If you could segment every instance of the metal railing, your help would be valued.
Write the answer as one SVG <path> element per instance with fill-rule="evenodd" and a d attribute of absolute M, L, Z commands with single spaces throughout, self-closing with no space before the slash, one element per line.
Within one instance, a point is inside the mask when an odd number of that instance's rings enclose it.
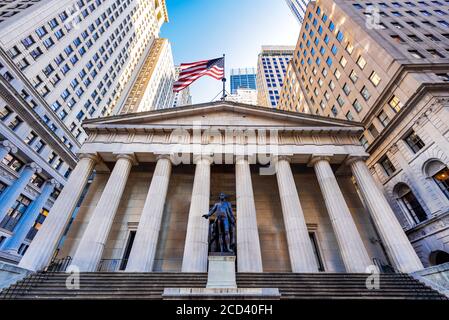
<path fill-rule="evenodd" d="M 112 272 L 121 271 L 125 270 L 128 259 L 102 259 L 99 264 L 97 268 L 97 272 Z"/>
<path fill-rule="evenodd" d="M 381 273 L 401 273 L 401 272 L 392 266 L 388 264 L 383 262 L 381 259 L 377 258 L 372 258 L 374 265 L 378 268 Z"/>
<path fill-rule="evenodd" d="M 64 272 L 69 265 L 72 259 L 70 256 L 60 259 L 53 259 L 50 263 L 44 270 L 33 273 L 20 280 L 16 283 L 11 285 L 7 288 L 1 292 L 3 299 L 15 299 L 19 298 L 28 292 L 39 284 L 49 279 L 49 276 L 53 273 L 60 272 Z"/>

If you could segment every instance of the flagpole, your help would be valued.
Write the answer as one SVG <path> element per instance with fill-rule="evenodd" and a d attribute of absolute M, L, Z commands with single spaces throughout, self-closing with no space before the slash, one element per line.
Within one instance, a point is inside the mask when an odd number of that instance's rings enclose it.
<path fill-rule="evenodd" d="M 223 85 L 222 94 L 221 100 L 224 101 L 225 101 L 226 95 L 226 86 L 225 63 L 225 54 L 223 54 L 223 76 L 222 81 Z"/>

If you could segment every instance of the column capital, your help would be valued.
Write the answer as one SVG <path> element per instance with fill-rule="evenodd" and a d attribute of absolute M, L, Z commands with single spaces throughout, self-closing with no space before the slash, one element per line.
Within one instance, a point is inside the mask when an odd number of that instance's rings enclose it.
<path fill-rule="evenodd" d="M 55 188 L 59 188 L 60 187 L 60 183 L 56 181 L 58 180 L 55 179 L 50 179 L 45 182 L 50 185 L 51 185 Z"/>
<path fill-rule="evenodd" d="M 286 161 L 290 163 L 291 163 L 292 159 L 292 156 L 290 155 L 279 155 L 274 157 L 273 158 L 275 162 L 283 161 Z"/>
<path fill-rule="evenodd" d="M 26 163 L 25 168 L 29 168 L 35 173 L 40 173 L 42 172 L 42 168 L 38 166 L 35 162 L 32 162 L 27 164 Z"/>
<path fill-rule="evenodd" d="M 4 141 L 0 142 L 0 146 L 1 146 L 7 150 L 9 154 L 10 153 L 14 153 L 13 154 L 17 153 L 18 150 L 10 141 L 6 140 L 2 140 Z"/>
<path fill-rule="evenodd" d="M 193 154 L 193 163 L 195 164 L 200 161 L 206 161 L 210 163 L 208 164 L 212 164 L 214 159 L 212 154 Z"/>
<path fill-rule="evenodd" d="M 132 164 L 133 165 L 137 165 L 138 163 L 137 159 L 134 153 L 114 153 L 115 158 L 116 160 L 121 159 L 125 159 L 129 160 Z"/>
<path fill-rule="evenodd" d="M 322 155 L 312 155 L 309 161 L 308 166 L 313 166 L 319 161 L 326 161 L 330 163 L 331 159 L 333 155 L 334 154 L 324 154 Z"/>
<path fill-rule="evenodd" d="M 163 159 L 166 159 L 170 161 L 171 162 L 172 162 L 172 158 L 170 154 L 158 154 L 160 155 L 156 155 L 156 161 Z"/>
<path fill-rule="evenodd" d="M 79 153 L 78 156 L 79 160 L 86 159 L 90 159 L 94 161 L 95 163 L 96 164 L 102 161 L 99 155 L 95 153 Z"/>
<path fill-rule="evenodd" d="M 354 155 L 349 155 L 345 161 L 345 164 L 349 166 L 350 165 L 355 162 L 360 161 L 362 161 L 364 164 L 367 158 L 366 156 Z"/>

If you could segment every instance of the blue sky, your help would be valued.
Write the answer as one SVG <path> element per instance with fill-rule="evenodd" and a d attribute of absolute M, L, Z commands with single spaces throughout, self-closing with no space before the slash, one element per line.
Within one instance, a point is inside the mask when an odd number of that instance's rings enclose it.
<path fill-rule="evenodd" d="M 299 25 L 284 0 L 166 0 L 170 22 L 162 27 L 161 37 L 169 38 L 172 46 L 175 64 L 219 57 L 226 53 L 226 65 L 227 79 L 231 68 L 246 67 L 256 67 L 258 54 L 262 45 L 295 45 L 299 34 Z M 203 77 L 190 86 L 194 104 L 211 101 L 221 89 L 221 82 L 208 77 Z M 228 79 L 227 87 L 229 91 L 229 79 Z"/>

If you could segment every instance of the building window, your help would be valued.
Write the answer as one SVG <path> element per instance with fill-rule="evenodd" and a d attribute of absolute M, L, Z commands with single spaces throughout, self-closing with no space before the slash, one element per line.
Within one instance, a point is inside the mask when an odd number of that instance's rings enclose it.
<path fill-rule="evenodd" d="M 39 188 L 41 188 L 45 182 L 45 179 L 40 176 L 36 174 L 35 173 L 32 177 L 30 183 Z"/>
<path fill-rule="evenodd" d="M 13 170 L 17 172 L 21 171 L 20 170 L 24 165 L 24 163 L 20 160 L 14 156 L 10 154 L 8 154 L 2 159 L 2 163 L 4 164 Z"/>
<path fill-rule="evenodd" d="M 17 199 L 12 207 L 8 210 L 6 215 L 0 224 L 0 228 L 3 228 L 9 231 L 13 231 L 15 227 L 18 223 L 21 218 L 24 214 L 29 206 L 31 202 L 31 200 L 26 197 L 22 195 L 20 195 Z"/>
<path fill-rule="evenodd" d="M 363 70 L 366 65 L 366 61 L 362 56 L 358 56 L 360 57 L 357 60 L 357 65 Z"/>
<path fill-rule="evenodd" d="M 359 140 L 361 144 L 364 148 L 365 150 L 369 147 L 369 143 L 366 137 L 364 136 L 362 136 Z"/>
<path fill-rule="evenodd" d="M 403 209 L 413 220 L 415 224 L 417 224 L 426 220 L 427 220 L 427 215 L 419 202 L 413 193 L 408 186 L 404 184 L 400 184 L 396 189 L 397 199 L 398 202 Z"/>
<path fill-rule="evenodd" d="M 385 156 L 380 160 L 380 164 L 383 168 L 388 177 L 389 176 L 393 175 L 396 169 L 395 168 L 390 160 L 387 156 Z"/>
<path fill-rule="evenodd" d="M 0 119 L 3 121 L 7 119 L 12 113 L 12 111 L 8 106 L 4 106 L 0 111 Z"/>
<path fill-rule="evenodd" d="M 48 215 L 49 211 L 47 209 L 43 208 L 35 221 L 33 226 L 29 231 L 26 237 L 29 241 L 32 241 L 34 238 L 36 234 L 41 227 L 44 221 Z"/>
<path fill-rule="evenodd" d="M 48 163 L 52 164 L 55 160 L 57 156 L 55 152 L 51 152 L 49 156 L 47 162 L 48 160 Z"/>
<path fill-rule="evenodd" d="M 407 144 L 414 153 L 416 153 L 424 147 L 425 145 L 424 143 L 417 134 L 413 131 L 407 135 L 404 139 Z"/>
<path fill-rule="evenodd" d="M 45 146 L 45 143 L 41 140 L 40 140 L 34 145 L 33 149 L 38 153 L 41 153 Z"/>
<path fill-rule="evenodd" d="M 16 131 L 23 122 L 17 115 L 8 125 L 8 126 L 11 130 Z"/>
<path fill-rule="evenodd" d="M 362 92 L 360 92 L 362 96 L 366 101 L 370 99 L 371 95 L 366 86 L 364 86 L 361 91 Z"/>
<path fill-rule="evenodd" d="M 353 83 L 356 83 L 358 79 L 358 76 L 354 70 L 352 70 L 352 72 L 350 74 L 350 79 L 351 79 Z"/>
<path fill-rule="evenodd" d="M 369 78 L 373 85 L 376 87 L 378 86 L 381 80 L 381 79 L 377 73 L 373 71 L 370 76 Z"/>
<path fill-rule="evenodd" d="M 447 198 L 449 198 L 449 169 L 446 167 L 443 168 L 443 169 L 438 172 L 432 177 L 437 184 L 445 195 L 446 195 Z"/>
<path fill-rule="evenodd" d="M 379 114 L 378 118 L 380 122 L 381 122 L 384 127 L 385 127 L 389 124 L 390 120 L 390 119 L 387 114 L 383 111 Z"/>
<path fill-rule="evenodd" d="M 402 106 L 400 101 L 398 97 L 394 96 L 393 96 L 388 103 L 391 108 L 396 112 L 399 112 L 401 110 Z"/>

